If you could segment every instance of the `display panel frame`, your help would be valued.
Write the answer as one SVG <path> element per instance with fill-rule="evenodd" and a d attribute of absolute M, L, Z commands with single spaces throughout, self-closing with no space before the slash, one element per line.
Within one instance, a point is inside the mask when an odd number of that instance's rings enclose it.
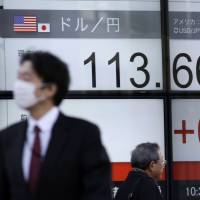
<path fill-rule="evenodd" d="M 162 0 L 160 2 L 161 26 L 161 30 L 162 52 L 162 57 L 163 79 L 163 90 L 161 91 L 108 91 L 104 92 L 96 91 L 88 91 L 84 92 L 82 91 L 70 92 L 65 98 L 74 99 L 132 99 L 162 99 L 164 102 L 164 125 L 165 149 L 166 159 L 168 160 L 168 164 L 166 168 L 167 179 L 166 180 L 166 200 L 172 200 L 172 185 L 173 181 L 172 176 L 173 178 L 172 167 L 172 148 L 171 125 L 171 99 L 180 97 L 181 94 L 185 98 L 190 98 L 191 94 L 197 98 L 200 98 L 200 92 L 184 92 L 186 91 L 181 92 L 171 91 L 170 88 L 171 83 L 170 82 L 170 71 L 169 67 L 170 65 L 169 42 L 169 20 L 168 15 L 169 17 L 168 6 L 168 1 Z M 13 99 L 12 91 L 0 91 L 0 99 Z M 0 9 L 4 9 L 1 6 Z"/>
<path fill-rule="evenodd" d="M 80 90 L 74 89 L 76 90 L 71 92 L 76 94 L 80 93 L 81 94 L 85 94 L 90 93 L 88 94 L 95 93 L 96 91 L 97 95 L 100 92 L 106 95 L 113 94 L 117 95 L 117 94 L 121 95 L 125 95 L 129 96 L 130 94 L 135 95 L 146 94 L 152 94 L 152 93 L 156 95 L 163 91 L 164 90 L 163 85 L 165 84 L 164 82 L 164 78 L 158 80 L 154 80 L 151 78 L 156 83 L 153 83 L 155 90 L 151 90 L 151 88 L 150 87 L 147 92 L 146 86 L 145 88 L 130 88 L 126 90 L 126 87 L 125 89 L 115 90 L 117 89 L 112 90 L 106 89 L 106 91 L 99 91 L 99 89 L 95 90 L 84 90 Z M 136 9 L 134 6 L 134 11 L 138 11 L 135 13 L 138 13 L 144 11 L 155 11 L 156 13 L 160 12 L 160 7 L 159 9 L 160 2 L 159 0 L 155 1 L 147 1 L 145 0 L 144 2 L 140 1 L 134 1 L 130 3 L 127 2 L 129 1 L 116 1 L 120 4 L 121 2 L 125 7 L 118 7 L 124 11 L 129 11 L 133 10 L 133 6 L 131 7 L 132 4 L 136 6 Z M 159 37 L 160 43 L 159 50 L 160 52 L 160 46 L 162 46 L 162 37 L 163 35 L 161 27 L 161 22 L 158 27 L 159 27 L 160 31 L 159 32 Z M 99 3 L 99 10 L 97 5 L 97 10 L 101 11 L 103 9 L 102 7 L 103 5 L 105 10 L 109 11 L 109 8 L 105 9 L 106 4 L 102 2 L 103 3 Z M 10 13 L 13 10 L 14 6 L 12 8 L 8 7 L 9 3 L 8 4 L 6 3 L 10 1 L 4 1 L 5 9 L 10 9 Z M 162 69 L 162 60 L 160 63 L 160 60 L 157 67 L 161 68 Z M 144 76 L 145 74 L 146 73 L 143 74 L 142 70 L 137 74 Z M 149 7 L 145 4 L 152 4 L 151 8 L 147 8 Z M 162 70 L 162 71 L 159 76 L 164 74 L 166 73 Z M 145 7 L 146 8 L 141 8 L 141 4 L 142 6 L 144 3 Z M 128 5 L 126 4 L 130 4 L 130 7 L 124 8 Z M 7 95 L 11 93 L 11 91 L 7 91 Z M 162 58 L 159 55 L 161 61 L 162 59 L 163 61 L 163 55 Z M 140 76 L 136 77 L 136 82 L 138 81 L 137 78 Z M 129 78 L 133 77 L 128 77 L 126 81 L 126 83 Z M 7 83 L 5 83 L 6 86 L 5 90 L 7 87 Z M 86 1 L 91 3 L 93 1 Z M 138 57 L 136 60 L 141 58 Z M 96 2 L 100 2 L 102 1 L 98 1 Z M 137 4 L 139 4 L 138 8 Z M 116 9 L 112 9 L 110 10 L 114 10 Z M 120 61 L 122 60 L 120 57 Z M 150 70 L 150 74 L 152 73 Z M 157 86 L 157 84 L 159 85 L 161 86 Z M 8 80 L 8 76 L 7 79 L 5 80 Z M 113 3 L 112 0 L 111 3 Z M 35 9 L 37 9 L 36 6 Z M 82 3 L 84 2 L 83 0 Z M 84 12 L 84 7 L 83 10 Z M 145 81 L 146 83 L 146 78 Z M 138 84 L 141 85 L 143 84 Z M 8 89 L 10 88 L 9 86 Z"/>

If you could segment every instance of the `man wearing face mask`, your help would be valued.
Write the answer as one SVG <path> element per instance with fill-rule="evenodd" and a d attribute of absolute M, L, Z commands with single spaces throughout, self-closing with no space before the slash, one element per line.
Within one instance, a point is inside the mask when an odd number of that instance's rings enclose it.
<path fill-rule="evenodd" d="M 17 103 L 20 107 L 29 111 L 30 115 L 27 121 L 17 123 L 0 132 L 0 200 L 47 200 L 51 199 L 66 200 L 111 200 L 111 186 L 110 167 L 108 158 L 104 148 L 101 143 L 99 131 L 96 125 L 83 120 L 66 116 L 60 112 L 58 107 L 65 96 L 69 85 L 69 74 L 67 69 L 67 65 L 55 56 L 47 52 L 26 53 L 21 60 L 17 80 L 14 87 L 14 97 Z"/>

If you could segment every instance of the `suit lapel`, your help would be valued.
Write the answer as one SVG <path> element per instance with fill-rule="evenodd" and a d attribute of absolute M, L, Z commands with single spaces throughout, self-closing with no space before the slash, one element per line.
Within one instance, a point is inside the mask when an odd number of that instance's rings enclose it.
<path fill-rule="evenodd" d="M 43 181 L 45 177 L 48 172 L 49 166 L 51 166 L 55 164 L 58 157 L 60 153 L 62 153 L 63 148 L 65 147 L 68 140 L 68 135 L 69 137 L 68 130 L 69 126 L 67 126 L 66 118 L 61 112 L 54 126 L 52 131 L 52 135 L 50 140 L 47 152 L 45 157 L 43 163 L 40 174 L 40 176 L 37 188 L 41 188 L 42 181 Z"/>

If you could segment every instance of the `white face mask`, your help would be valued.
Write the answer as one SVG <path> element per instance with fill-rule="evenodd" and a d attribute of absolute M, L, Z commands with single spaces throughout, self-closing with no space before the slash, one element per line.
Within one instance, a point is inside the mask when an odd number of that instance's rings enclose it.
<path fill-rule="evenodd" d="M 14 98 L 18 106 L 24 109 L 30 108 L 31 107 L 35 105 L 42 100 L 40 97 L 37 97 L 35 96 L 36 86 L 32 83 L 26 81 L 20 80 L 19 79 L 15 82 L 14 87 Z"/>

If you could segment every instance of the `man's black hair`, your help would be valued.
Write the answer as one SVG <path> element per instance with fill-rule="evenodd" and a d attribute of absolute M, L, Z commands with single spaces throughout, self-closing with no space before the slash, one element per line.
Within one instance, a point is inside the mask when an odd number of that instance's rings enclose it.
<path fill-rule="evenodd" d="M 48 83 L 55 84 L 57 87 L 57 91 L 53 99 L 55 105 L 59 105 L 61 102 L 65 97 L 68 91 L 69 87 L 70 80 L 68 68 L 67 64 L 65 63 L 60 59 L 56 56 L 48 52 L 40 51 L 34 51 L 36 52 L 31 52 L 25 53 L 22 57 L 20 61 L 20 64 L 22 64 L 26 61 L 30 61 L 32 64 L 33 68 L 37 75 L 41 78 L 44 83 Z"/>

